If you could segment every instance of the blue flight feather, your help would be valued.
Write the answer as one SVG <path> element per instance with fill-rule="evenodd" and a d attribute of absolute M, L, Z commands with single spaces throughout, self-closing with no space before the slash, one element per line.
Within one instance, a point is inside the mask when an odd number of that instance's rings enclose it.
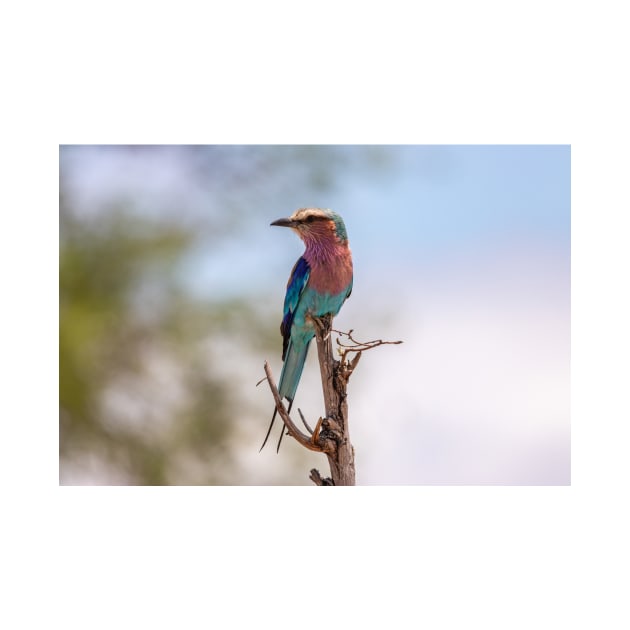
<path fill-rule="evenodd" d="M 280 329 L 283 339 L 283 345 L 282 360 L 284 361 L 287 353 L 291 332 L 291 327 L 294 319 L 295 313 L 300 297 L 306 286 L 310 273 L 310 266 L 304 257 L 300 257 L 293 268 L 287 285 L 287 289 L 284 302 L 283 318 Z"/>

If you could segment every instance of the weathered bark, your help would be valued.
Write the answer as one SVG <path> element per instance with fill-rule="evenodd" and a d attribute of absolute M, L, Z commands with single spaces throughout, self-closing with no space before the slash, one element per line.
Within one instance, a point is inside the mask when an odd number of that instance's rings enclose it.
<path fill-rule="evenodd" d="M 348 376 L 345 364 L 334 358 L 332 342 L 332 318 L 326 317 L 315 320 L 316 338 L 326 416 L 322 423 L 322 433 L 325 438 L 329 433 L 335 444 L 335 449 L 331 452 L 326 452 L 330 467 L 333 485 L 355 485 L 355 473 L 354 450 L 350 440 L 348 418 L 347 387 Z"/>

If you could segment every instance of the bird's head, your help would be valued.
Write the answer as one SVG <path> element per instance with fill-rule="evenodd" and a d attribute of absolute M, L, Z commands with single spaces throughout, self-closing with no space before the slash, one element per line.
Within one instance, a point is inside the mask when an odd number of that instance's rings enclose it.
<path fill-rule="evenodd" d="M 305 243 L 327 241 L 331 240 L 346 243 L 348 239 L 343 219 L 337 214 L 331 210 L 318 208 L 303 208 L 297 210 L 288 218 L 279 219 L 270 224 L 274 226 L 291 227 Z"/>

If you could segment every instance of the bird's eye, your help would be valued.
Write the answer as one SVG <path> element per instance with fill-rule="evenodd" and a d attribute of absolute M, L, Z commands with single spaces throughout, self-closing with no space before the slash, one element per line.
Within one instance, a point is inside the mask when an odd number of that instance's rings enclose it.
<path fill-rule="evenodd" d="M 308 215 L 305 220 L 307 223 L 311 223 L 313 222 L 315 218 L 314 215 Z"/>

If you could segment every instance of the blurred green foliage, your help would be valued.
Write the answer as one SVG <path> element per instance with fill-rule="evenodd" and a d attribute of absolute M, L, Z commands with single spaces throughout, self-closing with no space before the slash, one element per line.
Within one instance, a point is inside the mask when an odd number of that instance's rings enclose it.
<path fill-rule="evenodd" d="M 208 326 L 218 314 L 209 305 L 189 299 L 179 290 L 171 271 L 173 264 L 191 242 L 191 233 L 177 226 L 139 225 L 137 220 L 121 211 L 114 211 L 87 222 L 79 220 L 62 195 L 60 201 L 61 223 L 60 274 L 60 449 L 62 465 L 71 461 L 100 478 L 107 469 L 113 470 L 112 481 L 140 484 L 160 484 L 184 482 L 213 483 L 225 482 L 221 468 L 208 467 L 207 477 L 189 479 L 169 476 L 169 463 L 180 457 L 198 457 L 210 461 L 220 459 L 225 442 L 229 391 L 216 370 L 201 369 L 196 337 L 202 320 Z M 183 380 L 187 391 L 180 404 L 173 405 L 171 421 L 164 427 L 161 409 L 154 409 L 151 392 L 145 381 L 154 378 L 149 363 L 157 360 L 164 364 L 166 387 L 170 378 Z M 150 316 L 134 306 L 137 296 L 152 276 L 160 278 L 161 292 L 168 295 L 167 301 L 153 296 Z M 127 416 L 133 412 L 127 406 L 144 416 L 144 423 L 130 422 Z"/>

